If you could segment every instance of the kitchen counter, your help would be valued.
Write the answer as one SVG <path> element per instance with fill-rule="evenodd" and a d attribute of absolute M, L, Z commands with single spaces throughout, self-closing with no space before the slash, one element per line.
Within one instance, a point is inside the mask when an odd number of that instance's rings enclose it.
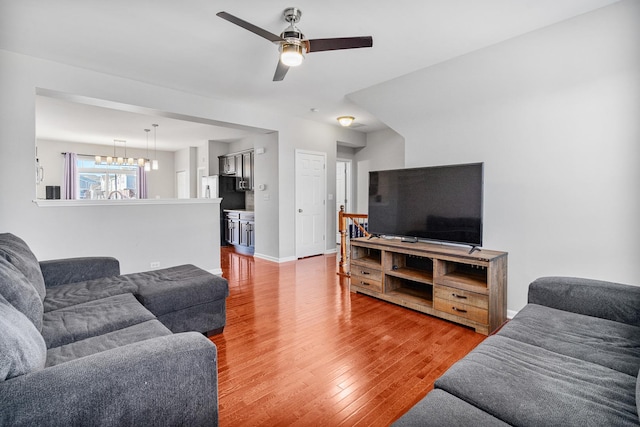
<path fill-rule="evenodd" d="M 253 214 L 254 212 L 254 210 L 246 209 L 223 209 L 223 212 L 231 212 L 244 213 L 248 213 Z"/>

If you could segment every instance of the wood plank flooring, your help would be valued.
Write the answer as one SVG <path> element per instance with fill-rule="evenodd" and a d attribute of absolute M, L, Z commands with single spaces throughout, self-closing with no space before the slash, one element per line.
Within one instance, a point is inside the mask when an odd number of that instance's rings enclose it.
<path fill-rule="evenodd" d="M 229 280 L 230 295 L 227 301 L 227 321 L 224 333 L 211 338 L 218 348 L 219 394 L 219 425 L 224 426 L 388 426 L 430 391 L 435 380 L 454 363 L 486 338 L 470 329 L 362 295 L 349 292 L 348 279 L 336 275 L 336 255 L 314 257 L 280 264 L 245 256 L 223 247 L 221 264 L 224 277 Z"/>

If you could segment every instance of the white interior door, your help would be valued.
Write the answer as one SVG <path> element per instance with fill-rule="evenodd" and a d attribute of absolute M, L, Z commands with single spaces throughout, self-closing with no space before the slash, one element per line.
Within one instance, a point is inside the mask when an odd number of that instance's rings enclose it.
<path fill-rule="evenodd" d="M 326 207 L 325 203 L 326 189 L 326 154 L 324 153 L 296 150 L 295 190 L 296 196 L 296 256 L 300 258 L 324 253 L 325 247 Z"/>
<path fill-rule="evenodd" d="M 177 198 L 182 199 L 189 198 L 188 176 L 186 171 L 177 171 L 176 174 L 176 180 Z"/>

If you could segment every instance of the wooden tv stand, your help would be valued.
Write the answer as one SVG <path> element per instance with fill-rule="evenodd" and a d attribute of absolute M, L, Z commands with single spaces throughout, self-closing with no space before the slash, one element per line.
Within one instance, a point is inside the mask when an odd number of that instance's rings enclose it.
<path fill-rule="evenodd" d="M 506 320 L 507 280 L 507 253 L 483 249 L 470 254 L 468 248 L 420 242 L 407 243 L 397 239 L 360 238 L 351 240 L 350 285 L 351 292 L 358 292 L 428 314 L 474 328 L 479 333 L 488 335 L 501 326 Z"/>

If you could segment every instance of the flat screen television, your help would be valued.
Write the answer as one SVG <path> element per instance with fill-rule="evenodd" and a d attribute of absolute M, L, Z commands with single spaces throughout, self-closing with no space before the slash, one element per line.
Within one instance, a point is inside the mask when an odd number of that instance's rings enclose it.
<path fill-rule="evenodd" d="M 407 238 L 415 240 L 423 240 L 447 242 L 477 247 L 482 245 L 483 215 L 483 163 L 466 164 L 377 171 L 369 172 L 368 230 L 371 234 Z"/>

